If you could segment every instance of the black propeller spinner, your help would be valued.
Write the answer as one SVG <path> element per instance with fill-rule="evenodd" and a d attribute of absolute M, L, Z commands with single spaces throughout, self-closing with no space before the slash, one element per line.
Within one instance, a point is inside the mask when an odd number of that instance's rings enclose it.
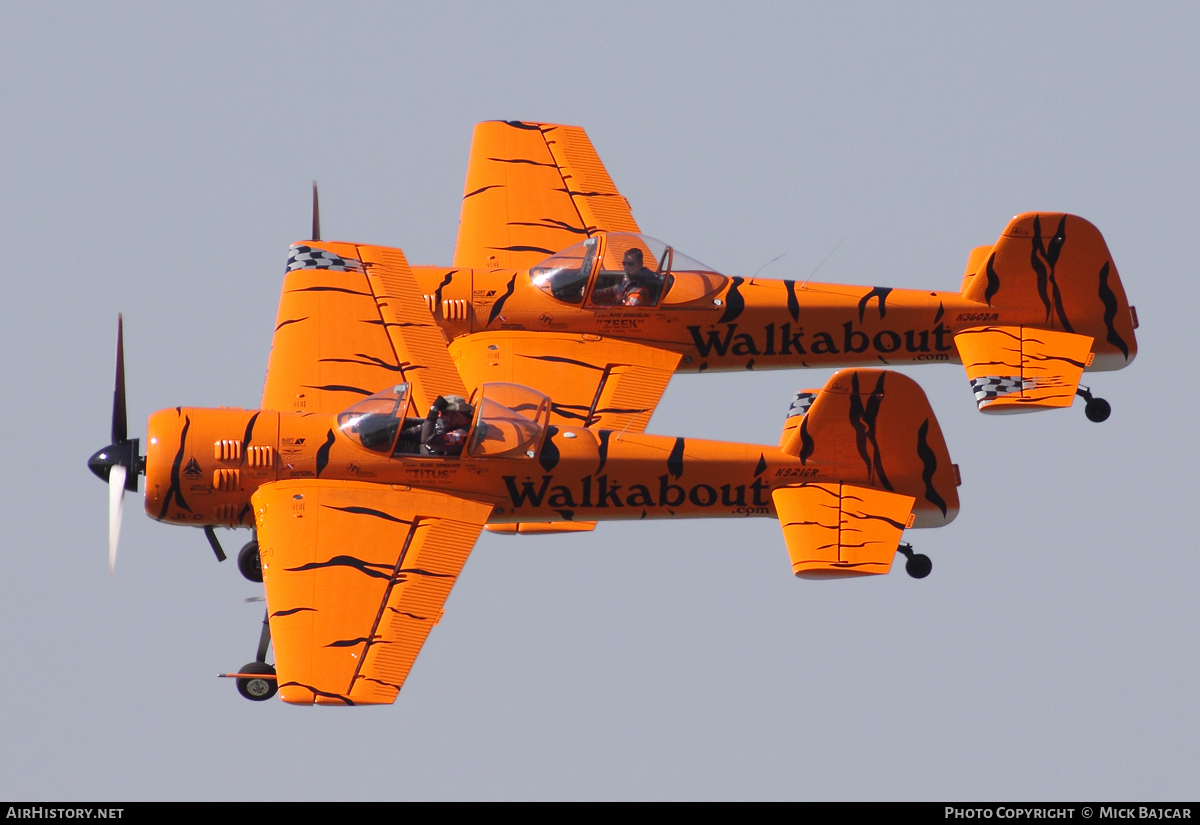
<path fill-rule="evenodd" d="M 111 435 L 112 443 L 93 454 L 88 461 L 88 468 L 104 482 L 108 483 L 113 466 L 125 467 L 123 489 L 132 492 L 137 492 L 139 474 L 144 473 L 144 462 L 139 453 L 139 439 L 128 439 L 123 348 L 123 318 L 119 315 L 118 323 L 117 354 Z"/>

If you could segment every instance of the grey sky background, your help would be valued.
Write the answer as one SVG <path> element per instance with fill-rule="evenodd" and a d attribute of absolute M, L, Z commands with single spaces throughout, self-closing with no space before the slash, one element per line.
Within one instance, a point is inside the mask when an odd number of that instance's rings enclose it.
<path fill-rule="evenodd" d="M 999 4 L 249 4 L 12 4 L 0 6 L 0 258 L 5 500 L 0 580 L 0 797 L 34 799 L 776 798 L 823 799 L 1191 799 L 1200 788 L 1195 520 L 1197 379 L 1198 15 L 1194 4 L 1009 3 Z M 501 117 L 584 125 L 644 231 L 731 275 L 788 276 L 834 282 L 957 290 L 969 248 L 994 241 L 1012 214 L 1033 209 L 1077 212 L 1102 229 L 1139 320 L 1139 357 L 1128 370 L 1084 376 L 1115 411 L 1099 426 L 1072 410 L 996 419 L 978 414 L 961 366 L 906 369 L 927 391 L 963 477 L 961 514 L 950 527 L 908 534 L 934 561 L 933 575 L 817 583 L 792 578 L 779 523 L 767 519 L 610 524 L 580 537 L 482 537 L 395 706 L 347 710 L 248 703 L 218 674 L 253 660 L 263 608 L 232 562 L 217 565 L 200 531 L 155 524 L 130 496 L 116 576 L 106 572 L 106 488 L 85 470 L 86 457 L 108 442 L 116 315 L 124 311 L 131 432 L 142 436 L 149 412 L 174 405 L 257 405 L 288 244 L 308 234 L 310 181 L 320 181 L 325 237 L 400 246 L 414 263 L 450 263 L 473 123 Z M 651 432 L 775 444 L 793 390 L 822 385 L 829 370 L 677 377 L 650 425 Z M 232 552 L 250 533 L 221 531 Z"/>

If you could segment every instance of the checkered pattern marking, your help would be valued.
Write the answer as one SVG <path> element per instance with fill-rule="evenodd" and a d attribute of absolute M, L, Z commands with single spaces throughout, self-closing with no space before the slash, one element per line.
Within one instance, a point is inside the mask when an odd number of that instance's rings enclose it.
<path fill-rule="evenodd" d="M 320 269 L 336 271 L 349 271 L 364 272 L 365 270 L 361 261 L 351 258 L 345 258 L 325 250 L 299 244 L 291 245 L 287 266 L 287 271 L 303 269 Z"/>
<path fill-rule="evenodd" d="M 972 380 L 971 385 L 978 404 L 1001 396 L 1033 388 L 1034 382 L 1030 380 L 1023 381 L 1019 376 L 984 376 Z"/>
<path fill-rule="evenodd" d="M 788 411 L 787 418 L 805 415 L 816 398 L 816 393 L 804 391 L 800 391 L 796 393 Z"/>

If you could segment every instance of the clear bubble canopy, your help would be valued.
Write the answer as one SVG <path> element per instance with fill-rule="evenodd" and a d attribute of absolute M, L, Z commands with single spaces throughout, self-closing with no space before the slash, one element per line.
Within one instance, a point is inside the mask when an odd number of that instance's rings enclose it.
<path fill-rule="evenodd" d="M 626 253 L 635 249 L 641 253 L 643 267 L 662 281 L 661 294 L 656 303 L 663 305 L 683 304 L 703 298 L 719 290 L 728 279 L 709 267 L 681 253 L 665 243 L 641 234 L 602 231 L 557 253 L 529 270 L 534 285 L 558 300 L 573 304 L 583 304 L 585 296 L 610 287 L 625 275 L 623 264 Z"/>

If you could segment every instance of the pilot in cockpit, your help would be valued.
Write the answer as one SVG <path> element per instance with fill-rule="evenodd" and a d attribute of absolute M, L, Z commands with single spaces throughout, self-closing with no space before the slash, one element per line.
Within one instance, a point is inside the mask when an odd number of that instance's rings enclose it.
<path fill-rule="evenodd" d="M 462 453 L 472 421 L 474 409 L 464 398 L 454 395 L 438 397 L 432 404 L 428 414 L 421 427 L 420 440 L 422 454 L 440 456 L 458 456 Z"/>
<path fill-rule="evenodd" d="M 603 306 L 654 306 L 657 302 L 663 286 L 664 278 L 660 273 L 653 272 L 644 266 L 643 252 L 638 247 L 631 247 L 624 254 L 622 263 L 625 277 L 611 286 L 593 290 L 592 304 Z"/>

